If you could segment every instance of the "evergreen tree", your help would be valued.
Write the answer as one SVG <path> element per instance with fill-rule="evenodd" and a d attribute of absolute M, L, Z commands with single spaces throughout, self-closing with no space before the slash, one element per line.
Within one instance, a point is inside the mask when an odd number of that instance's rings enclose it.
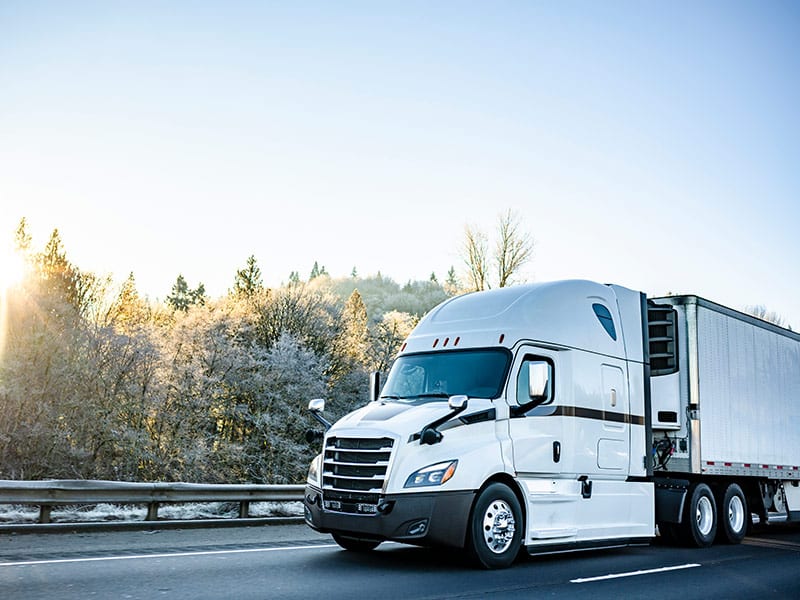
<path fill-rule="evenodd" d="M 369 335 L 368 330 L 368 320 L 367 309 L 359 292 L 356 288 L 345 303 L 342 313 L 342 340 L 344 353 L 359 364 L 365 363 Z"/>
<path fill-rule="evenodd" d="M 27 229 L 27 221 L 23 216 L 15 232 L 15 249 L 23 255 L 27 257 L 30 252 L 31 242 L 32 239 Z"/>
<path fill-rule="evenodd" d="M 193 305 L 201 305 L 205 304 L 205 289 L 204 284 L 200 283 L 196 289 L 190 289 L 187 282 L 183 276 L 179 274 L 175 283 L 172 288 L 171 294 L 166 298 L 166 302 L 173 310 L 186 311 Z"/>
<path fill-rule="evenodd" d="M 74 309 L 78 315 L 86 315 L 90 309 L 99 299 L 100 294 L 104 292 L 100 282 L 93 274 L 82 272 L 67 259 L 65 250 L 58 229 L 54 229 L 47 243 L 43 252 L 38 255 L 36 260 L 39 276 L 43 285 L 43 291 L 53 297 L 64 301 Z M 17 231 L 18 243 L 27 243 L 24 228 Z"/>
<path fill-rule="evenodd" d="M 233 293 L 239 296 L 251 297 L 257 292 L 263 289 L 263 284 L 261 271 L 257 264 L 256 258 L 252 255 L 247 259 L 247 263 L 244 269 L 237 270 Z"/>
<path fill-rule="evenodd" d="M 451 266 L 447 274 L 447 278 L 445 282 L 444 289 L 447 294 L 454 295 L 459 291 L 460 285 L 458 279 L 456 275 L 454 266 Z"/>

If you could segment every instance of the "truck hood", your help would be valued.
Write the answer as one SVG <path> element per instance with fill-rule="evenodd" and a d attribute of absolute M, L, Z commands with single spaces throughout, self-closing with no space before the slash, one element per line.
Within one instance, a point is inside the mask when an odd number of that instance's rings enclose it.
<path fill-rule="evenodd" d="M 342 433 L 352 428 L 359 428 L 361 437 L 364 429 L 379 430 L 396 434 L 403 438 L 419 432 L 433 421 L 451 412 L 446 400 L 414 404 L 395 401 L 376 401 L 348 414 L 334 424 L 328 434 Z M 467 409 L 439 428 L 443 430 L 451 427 L 459 421 L 480 413 L 485 413 L 494 409 L 493 401 L 486 399 L 470 398 Z"/>

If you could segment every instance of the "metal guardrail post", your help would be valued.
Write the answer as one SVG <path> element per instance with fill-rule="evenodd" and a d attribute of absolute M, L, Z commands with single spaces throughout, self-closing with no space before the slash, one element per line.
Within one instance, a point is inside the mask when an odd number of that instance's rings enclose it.
<path fill-rule="evenodd" d="M 149 502 L 147 508 L 147 512 L 145 520 L 150 521 L 158 521 L 158 514 L 159 502 Z"/>

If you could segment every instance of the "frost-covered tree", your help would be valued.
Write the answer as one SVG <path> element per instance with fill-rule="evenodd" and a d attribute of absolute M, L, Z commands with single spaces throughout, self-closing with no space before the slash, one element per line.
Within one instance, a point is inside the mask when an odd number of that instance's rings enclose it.
<path fill-rule="evenodd" d="M 419 319 L 413 315 L 397 311 L 391 311 L 384 314 L 379 322 L 373 326 L 370 335 L 371 341 L 368 359 L 368 366 L 371 371 L 377 371 L 383 374 L 387 373 L 404 340 L 409 336 Z"/>
<path fill-rule="evenodd" d="M 765 305 L 747 305 L 743 311 L 758 318 L 782 327 L 785 327 L 791 330 L 791 327 L 786 322 L 782 315 L 773 310 L 769 310 Z"/>

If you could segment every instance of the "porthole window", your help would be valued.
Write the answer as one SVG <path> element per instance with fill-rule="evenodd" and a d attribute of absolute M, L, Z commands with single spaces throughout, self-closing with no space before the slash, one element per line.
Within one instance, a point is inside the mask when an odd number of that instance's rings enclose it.
<path fill-rule="evenodd" d="M 609 310 L 606 306 L 595 302 L 592 307 L 600 323 L 611 338 L 616 341 L 617 340 L 617 336 L 613 319 Z"/>

